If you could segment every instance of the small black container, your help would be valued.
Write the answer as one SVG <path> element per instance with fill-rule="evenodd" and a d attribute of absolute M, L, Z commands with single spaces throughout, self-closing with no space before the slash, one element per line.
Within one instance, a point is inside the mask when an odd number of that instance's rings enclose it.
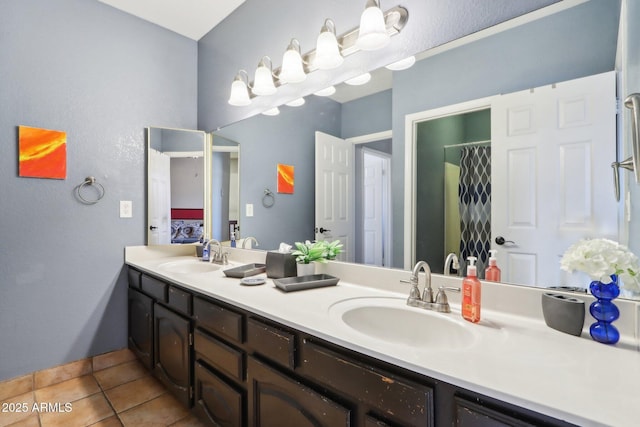
<path fill-rule="evenodd" d="M 547 293 L 542 294 L 542 304 L 543 316 L 548 327 L 576 336 L 580 336 L 583 328 L 585 313 L 585 306 L 584 301 L 561 294 Z"/>
<path fill-rule="evenodd" d="M 297 268 L 295 258 L 291 253 L 285 253 L 272 251 L 268 251 L 266 257 L 266 273 L 269 278 L 276 278 L 292 277 L 297 275 Z"/>

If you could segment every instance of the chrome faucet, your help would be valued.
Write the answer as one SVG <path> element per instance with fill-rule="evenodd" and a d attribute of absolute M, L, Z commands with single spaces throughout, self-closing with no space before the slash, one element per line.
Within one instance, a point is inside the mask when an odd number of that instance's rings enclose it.
<path fill-rule="evenodd" d="M 459 259 L 455 253 L 449 253 L 446 258 L 445 260 L 444 267 L 444 275 L 445 275 L 449 276 L 451 267 L 457 271 L 459 272 L 460 268 Z"/>
<path fill-rule="evenodd" d="M 245 238 L 242 243 L 242 247 L 240 248 L 244 249 L 246 248 L 245 245 L 247 241 L 252 240 L 255 244 L 256 247 L 259 246 L 259 243 L 255 237 L 251 236 L 246 238 Z"/>
<path fill-rule="evenodd" d="M 423 261 L 418 261 L 414 267 L 409 281 L 401 280 L 401 282 L 410 283 L 411 287 L 410 293 L 407 301 L 407 305 L 435 311 L 448 313 L 451 311 L 445 291 L 445 289 L 455 291 L 460 291 L 460 288 L 444 287 L 440 287 L 435 299 L 431 285 L 431 270 L 427 262 Z M 422 296 L 420 296 L 418 278 L 419 273 L 423 268 L 425 272 L 425 287 Z"/>
<path fill-rule="evenodd" d="M 417 306 L 412 303 L 419 301 L 421 301 L 428 303 L 433 303 L 434 299 L 433 295 L 433 291 L 431 287 L 431 269 L 426 261 L 418 261 L 414 267 L 409 281 L 401 280 L 403 282 L 412 284 L 409 298 L 406 304 Z M 419 282 L 418 281 L 419 273 L 423 268 L 425 272 L 425 288 L 421 298 L 420 293 L 418 286 Z"/>
<path fill-rule="evenodd" d="M 205 248 L 208 248 L 210 251 L 210 257 L 209 261 L 213 263 L 220 264 L 228 264 L 228 253 L 222 253 L 222 246 L 219 241 L 215 239 L 211 239 L 205 244 Z M 218 248 L 216 252 L 211 252 L 210 247 L 212 243 L 216 244 Z"/>

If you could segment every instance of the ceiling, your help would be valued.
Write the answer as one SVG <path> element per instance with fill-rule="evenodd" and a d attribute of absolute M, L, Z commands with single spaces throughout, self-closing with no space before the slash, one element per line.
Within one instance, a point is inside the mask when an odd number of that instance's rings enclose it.
<path fill-rule="evenodd" d="M 197 41 L 201 38 L 246 0 L 97 0 L 120 10 L 173 31 L 184 36 Z"/>

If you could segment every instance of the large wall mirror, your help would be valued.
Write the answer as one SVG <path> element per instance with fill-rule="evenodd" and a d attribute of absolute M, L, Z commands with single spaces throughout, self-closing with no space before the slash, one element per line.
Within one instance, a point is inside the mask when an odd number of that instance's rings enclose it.
<path fill-rule="evenodd" d="M 239 148 L 237 142 L 222 138 L 214 138 L 202 131 L 181 129 L 150 127 L 147 131 L 148 154 L 147 171 L 147 223 L 148 231 L 147 245 L 168 244 L 190 244 L 199 242 L 204 238 L 214 238 L 220 241 L 229 241 L 231 233 L 239 231 Z"/>
<path fill-rule="evenodd" d="M 259 115 L 219 129 L 213 133 L 241 142 L 243 160 L 241 210 L 244 234 L 258 237 L 264 250 L 277 248 L 279 243 L 338 237 L 317 218 L 317 201 L 315 173 L 318 166 L 315 148 L 318 134 L 326 134 L 352 145 L 357 160 L 371 154 L 377 160 L 367 159 L 385 179 L 377 193 L 390 202 L 380 204 L 380 209 L 390 206 L 382 223 L 382 258 L 364 259 L 370 246 L 366 243 L 367 189 L 364 179 L 368 172 L 357 174 L 349 193 L 353 198 L 354 241 L 350 245 L 350 260 L 396 268 L 407 268 L 406 259 L 415 260 L 415 255 L 407 257 L 405 226 L 407 210 L 412 208 L 410 203 L 405 207 L 406 176 L 412 172 L 405 169 L 406 139 L 405 121 L 408 115 L 437 110 L 450 106 L 541 87 L 619 70 L 619 41 L 620 1 L 572 2 L 570 7 L 547 14 L 537 14 L 534 19 L 461 41 L 419 55 L 416 64 L 408 70 L 373 72 L 372 84 L 378 74 L 388 81 L 373 90 L 371 84 L 364 87 L 365 95 L 357 95 L 353 86 L 342 92 L 340 87 L 332 98 L 308 96 L 304 105 L 297 107 L 281 106 L 279 116 Z M 478 114 L 440 124 L 441 130 L 458 136 L 455 142 L 441 143 L 437 150 L 438 168 L 418 164 L 415 169 L 438 173 L 428 178 L 421 200 L 425 206 L 422 210 L 432 216 L 431 227 L 422 227 L 409 238 L 420 236 L 433 251 L 420 251 L 420 258 L 426 258 L 436 272 L 442 273 L 448 248 L 444 235 L 445 201 L 444 195 L 445 177 L 452 169 L 444 163 L 455 164 L 460 162 L 460 150 L 454 153 L 450 146 L 462 143 L 491 147 L 491 114 L 486 108 L 476 108 Z M 623 209 L 614 199 L 610 164 L 623 154 L 616 151 L 615 128 L 609 138 L 611 158 L 592 160 L 602 162 L 598 169 L 606 171 L 606 194 L 593 194 L 592 209 L 610 208 L 619 214 Z M 295 166 L 295 194 L 275 194 L 275 204 L 264 208 L 261 202 L 265 189 L 273 190 L 276 184 L 276 166 L 279 162 Z M 584 233 L 585 237 L 609 237 L 628 243 L 627 224 L 617 216 L 615 227 L 594 235 L 592 229 Z M 557 286 L 562 284 L 544 280 L 536 286 Z M 559 258 L 556 252 L 550 268 L 556 269 Z M 245 216 L 246 205 L 251 205 L 252 216 Z M 327 228 L 330 232 L 318 233 L 320 227 Z"/>

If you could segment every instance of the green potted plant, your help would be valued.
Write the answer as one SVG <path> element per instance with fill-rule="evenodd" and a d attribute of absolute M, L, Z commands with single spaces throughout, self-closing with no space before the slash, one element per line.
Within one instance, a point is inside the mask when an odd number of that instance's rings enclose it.
<path fill-rule="evenodd" d="M 332 242 L 321 241 L 311 242 L 307 240 L 304 243 L 300 242 L 295 242 L 296 250 L 292 252 L 292 255 L 296 257 L 298 276 L 301 276 L 314 274 L 315 270 L 314 262 L 326 263 L 328 260 L 333 259 L 341 252 L 342 245 L 339 240 Z"/>

